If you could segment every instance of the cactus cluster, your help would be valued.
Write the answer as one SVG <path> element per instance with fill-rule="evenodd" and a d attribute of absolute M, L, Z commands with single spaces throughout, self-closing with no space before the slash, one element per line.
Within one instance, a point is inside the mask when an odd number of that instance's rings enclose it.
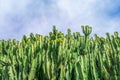
<path fill-rule="evenodd" d="M 61 32 L 57 30 L 55 26 L 53 28 L 53 32 L 50 32 L 48 36 L 43 36 L 38 34 L 34 35 L 32 32 L 29 37 L 28 37 L 24 35 L 21 41 L 17 41 L 16 39 L 10 40 L 12 39 L 4 40 L 0 40 L 0 80 L 120 80 L 120 38 L 118 32 L 115 32 L 113 36 L 108 33 L 106 33 L 106 38 L 97 36 L 96 33 L 94 37 L 90 37 L 90 33 L 92 32 L 92 28 L 87 25 L 88 26 L 82 26 L 82 30 L 84 34 L 85 35 L 82 35 L 78 32 L 73 33 L 72 34 L 70 29 L 68 29 L 68 33 L 66 35 Z"/>

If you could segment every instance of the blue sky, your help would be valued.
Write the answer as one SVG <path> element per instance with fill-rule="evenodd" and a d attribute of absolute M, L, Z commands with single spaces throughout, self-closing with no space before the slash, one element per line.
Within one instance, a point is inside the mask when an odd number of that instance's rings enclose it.
<path fill-rule="evenodd" d="M 55 25 L 58 29 L 59 30 L 65 33 L 68 28 L 70 28 L 73 32 L 77 31 L 81 32 L 81 25 L 89 25 L 93 27 L 92 35 L 96 33 L 97 34 L 100 36 L 105 36 L 105 33 L 108 32 L 112 34 L 116 31 L 120 32 L 120 0 L 0 0 L 0 39 L 5 39 L 12 38 L 21 39 L 24 34 L 28 36 L 31 32 L 35 34 L 36 33 L 38 33 L 44 35 L 48 35 L 49 32 L 52 31 L 52 26 Z"/>

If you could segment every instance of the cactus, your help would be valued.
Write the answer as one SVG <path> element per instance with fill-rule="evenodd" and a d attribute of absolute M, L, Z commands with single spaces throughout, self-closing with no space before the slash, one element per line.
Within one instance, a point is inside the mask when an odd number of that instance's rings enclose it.
<path fill-rule="evenodd" d="M 96 33 L 94 37 L 90 37 L 91 31 L 92 33 L 92 29 L 90 26 L 86 25 L 87 26 L 81 26 L 84 35 L 82 35 L 78 32 L 74 32 L 73 35 L 70 29 L 67 30 L 67 34 L 65 34 L 57 30 L 58 29 L 54 26 L 53 25 L 53 30 L 47 36 L 43 36 L 38 34 L 34 35 L 32 32 L 28 38 L 25 34 L 23 37 L 21 41 L 17 41 L 16 39 L 0 40 L 0 80 L 51 80 L 120 80 L 120 38 L 118 32 L 114 32 L 114 35 L 110 35 L 109 33 L 106 33 L 106 37 L 99 37 Z"/>

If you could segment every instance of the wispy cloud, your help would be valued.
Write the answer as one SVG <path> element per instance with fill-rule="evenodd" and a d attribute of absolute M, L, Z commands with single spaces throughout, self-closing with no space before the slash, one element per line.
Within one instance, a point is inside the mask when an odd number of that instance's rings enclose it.
<path fill-rule="evenodd" d="M 66 29 L 69 28 L 73 31 L 81 31 L 80 28 L 81 25 L 89 25 L 93 27 L 93 34 L 96 33 L 99 35 L 104 36 L 105 33 L 108 32 L 112 33 L 115 31 L 116 31 L 120 32 L 120 27 L 119 29 L 120 23 L 120 18 L 119 20 L 120 14 L 120 1 L 118 0 L 115 1 L 111 0 L 86 0 L 88 1 L 82 0 L 56 0 L 18 0 L 20 1 L 12 0 L 0 0 L 0 35 L 1 33 L 0 39 L 14 38 L 21 39 L 23 34 L 30 35 L 28 34 L 32 32 L 35 33 L 41 33 L 39 34 L 47 35 L 52 29 L 52 25 L 56 25 L 58 29 L 62 31 L 62 32 L 66 32 Z"/>

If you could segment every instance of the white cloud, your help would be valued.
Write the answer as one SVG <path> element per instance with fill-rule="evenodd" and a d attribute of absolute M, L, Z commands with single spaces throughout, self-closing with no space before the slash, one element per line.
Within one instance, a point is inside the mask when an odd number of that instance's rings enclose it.
<path fill-rule="evenodd" d="M 52 25 L 56 25 L 58 29 L 62 31 L 62 32 L 66 32 L 66 30 L 68 27 L 73 31 L 81 31 L 80 25 L 89 25 L 93 27 L 93 33 L 98 33 L 96 34 L 102 35 L 106 33 L 104 32 L 108 32 L 112 33 L 117 30 L 120 31 L 120 28 L 118 28 L 120 24 L 120 19 L 118 18 L 119 16 L 112 17 L 111 13 L 113 12 L 114 13 L 116 8 L 117 9 L 120 5 L 119 4 L 120 1 L 118 0 L 115 1 L 111 0 L 86 0 L 88 1 L 82 0 L 50 0 L 52 1 L 44 0 L 35 0 L 37 1 L 31 0 L 18 0 L 20 1 L 12 0 L 0 0 L 0 33 L 2 36 L 0 38 L 14 38 L 21 39 L 22 35 L 24 34 L 28 34 L 32 32 L 34 33 L 47 34 L 48 34 L 48 32 L 52 30 Z"/>
<path fill-rule="evenodd" d="M 110 12 L 119 5 L 118 2 L 119 1 L 113 1 L 109 0 L 103 1 L 105 0 L 86 0 L 88 1 L 82 0 L 69 0 L 63 1 L 65 0 L 60 0 L 58 3 L 59 8 L 63 10 L 61 11 L 66 11 L 67 14 L 65 15 L 69 15 L 68 18 L 69 16 L 69 20 L 72 20 L 69 22 L 73 25 L 72 26 L 76 26 L 76 27 L 72 28 L 74 27 L 71 28 L 77 30 L 78 30 L 77 26 L 81 25 L 83 24 L 84 25 L 88 24 L 89 25 L 93 26 L 93 29 L 94 33 L 98 33 L 98 34 L 102 35 L 107 32 L 111 32 L 111 33 L 115 31 L 119 24 L 120 20 L 120 19 L 114 20 L 116 19 L 111 18 L 111 15 L 110 17 L 108 12 Z"/>

